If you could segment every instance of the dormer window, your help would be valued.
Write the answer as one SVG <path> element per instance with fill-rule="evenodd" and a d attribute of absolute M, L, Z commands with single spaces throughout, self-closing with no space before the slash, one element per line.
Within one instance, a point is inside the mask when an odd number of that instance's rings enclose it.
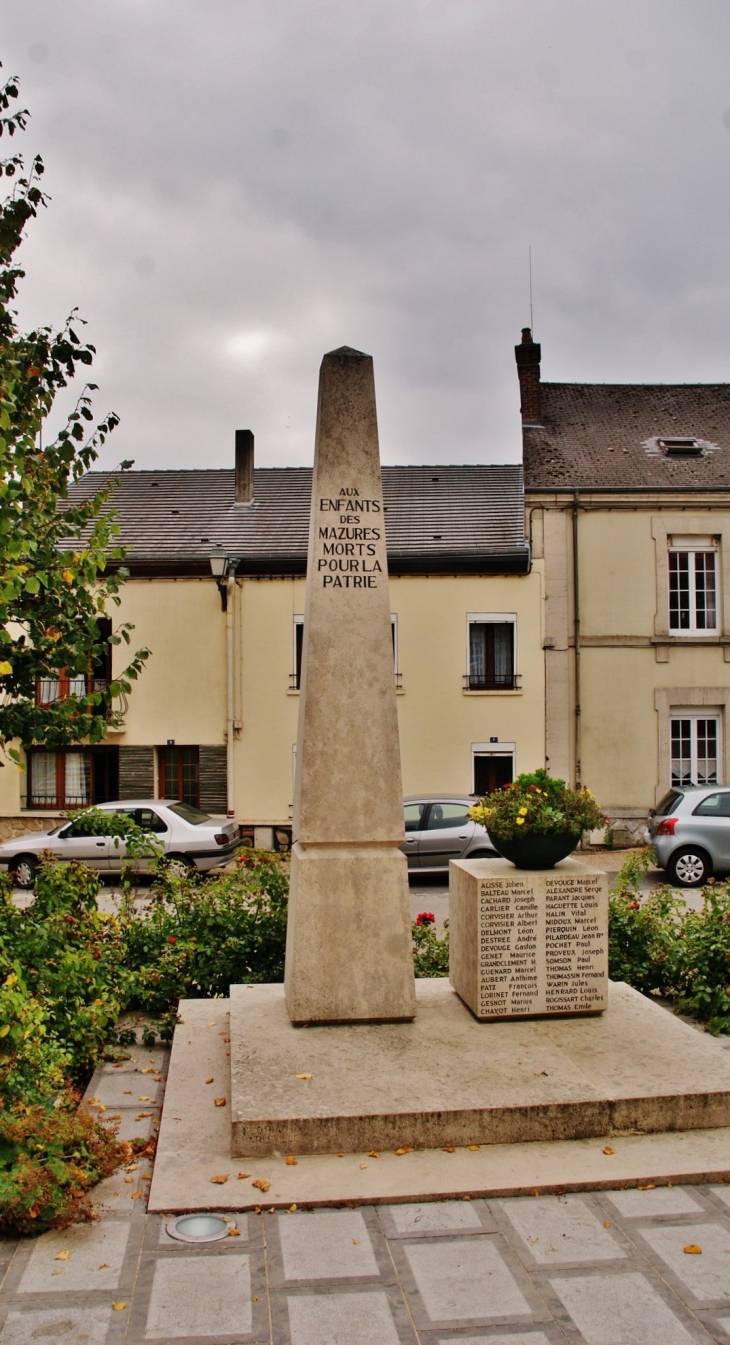
<path fill-rule="evenodd" d="M 667 456 L 688 457 L 695 457 L 703 454 L 703 444 L 695 438 L 659 438 L 659 446 Z"/>

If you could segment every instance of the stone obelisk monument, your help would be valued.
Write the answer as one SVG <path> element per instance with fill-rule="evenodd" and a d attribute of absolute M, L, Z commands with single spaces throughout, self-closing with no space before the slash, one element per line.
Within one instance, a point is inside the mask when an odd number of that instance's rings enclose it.
<path fill-rule="evenodd" d="M 383 504 L 372 358 L 346 347 L 325 355 L 321 366 L 310 525 L 293 824 L 293 847 L 286 955 L 285 990 L 288 1013 L 293 1023 L 412 1019 L 416 1013 L 406 860 L 398 848 L 403 838 L 402 791 Z"/>

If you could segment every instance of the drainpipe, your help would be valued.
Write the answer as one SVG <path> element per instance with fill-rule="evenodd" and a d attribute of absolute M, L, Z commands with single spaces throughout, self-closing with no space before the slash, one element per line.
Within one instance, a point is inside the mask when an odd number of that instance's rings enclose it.
<path fill-rule="evenodd" d="M 226 759 L 227 781 L 227 817 L 235 817 L 234 796 L 234 692 L 235 685 L 234 640 L 235 590 L 235 565 L 229 569 L 227 580 L 226 629 L 227 704 L 226 713 Z"/>
<path fill-rule="evenodd" d="M 576 788 L 581 788 L 582 783 L 581 742 L 581 685 L 580 652 L 580 603 L 579 580 L 579 535 L 578 530 L 579 490 L 574 490 L 573 495 L 572 518 L 573 572 L 573 605 L 574 651 L 575 737 L 575 747 L 574 782 Z"/>

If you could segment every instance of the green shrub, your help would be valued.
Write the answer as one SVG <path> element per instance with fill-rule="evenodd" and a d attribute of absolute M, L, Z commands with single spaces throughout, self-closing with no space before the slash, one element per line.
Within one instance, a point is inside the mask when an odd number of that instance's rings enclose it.
<path fill-rule="evenodd" d="M 415 977 L 422 978 L 448 977 L 449 968 L 449 943 L 448 920 L 444 921 L 444 931 L 442 939 L 437 936 L 435 918 L 429 913 L 421 913 L 412 926 L 413 948 Z"/>
<path fill-rule="evenodd" d="M 659 885 L 645 901 L 639 900 L 640 884 L 652 860 L 653 851 L 647 849 L 629 853 L 618 875 L 614 889 L 609 898 L 609 976 L 616 981 L 625 981 L 646 995 L 654 992 L 667 993 L 671 977 L 672 947 L 678 935 L 677 917 L 680 905 L 669 887 Z"/>
<path fill-rule="evenodd" d="M 58 1228 L 93 1216 L 86 1194 L 96 1182 L 109 1175 L 132 1156 L 132 1146 L 118 1142 L 110 1129 L 101 1126 L 87 1111 L 77 1111 L 78 1095 L 68 1090 L 53 1102 L 47 1098 L 43 1103 L 4 1105 L 0 1100 L 0 1233 L 19 1234 L 38 1234 L 50 1227 Z"/>
<path fill-rule="evenodd" d="M 673 942 L 671 964 L 671 993 L 680 1011 L 706 1022 L 709 1031 L 715 1034 L 730 1033 L 730 882 L 719 884 L 708 883 L 703 892 L 703 906 L 701 911 L 687 910 L 682 914 L 681 935 Z"/>

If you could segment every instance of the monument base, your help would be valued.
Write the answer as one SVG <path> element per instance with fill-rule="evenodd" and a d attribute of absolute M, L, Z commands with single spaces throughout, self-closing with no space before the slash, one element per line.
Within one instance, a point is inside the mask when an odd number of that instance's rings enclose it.
<path fill-rule="evenodd" d="M 412 1024 L 292 1027 L 280 985 L 231 986 L 231 1099 L 232 1151 L 234 1155 L 310 1154 L 450 1145 L 488 1144 L 580 1138 L 616 1131 L 667 1131 L 730 1125 L 730 1060 L 719 1046 L 626 985 L 613 983 L 606 1016 L 489 1023 L 478 1022 L 445 980 L 421 980 L 417 983 L 418 1015 Z"/>
<path fill-rule="evenodd" d="M 284 990 L 289 1017 L 293 1023 L 341 1023 L 412 1020 L 416 1011 L 407 866 L 404 856 L 395 845 L 345 845 L 307 846 L 295 843 L 292 858 Z"/>
<path fill-rule="evenodd" d="M 352 1041 L 383 1032 L 373 1027 L 294 1029 L 287 1020 L 281 985 L 240 988 L 235 998 L 247 1004 L 230 1024 L 229 1001 L 182 1001 L 173 1047 L 150 1199 L 151 1211 L 328 1205 L 507 1195 L 618 1188 L 648 1183 L 728 1181 L 730 1174 L 730 1051 L 624 985 L 610 985 L 609 1010 L 604 1017 L 479 1024 L 444 981 L 419 982 L 418 988 L 421 1070 L 414 1071 L 414 1054 L 386 1046 L 355 1052 Z M 360 1105 L 375 1127 L 378 1108 L 393 1121 L 399 1142 L 387 1150 L 369 1142 L 352 1151 L 348 1143 L 329 1153 L 299 1154 L 296 1166 L 284 1162 L 295 1150 L 282 1142 L 264 1154 L 232 1157 L 229 1037 L 242 1024 L 258 1052 L 253 1064 L 249 1103 L 268 1135 L 287 1105 L 308 1128 L 316 1124 L 319 1109 L 324 1130 L 331 1134 L 333 1119 L 352 1137 Z M 441 1125 L 439 1147 L 419 1148 L 419 1107 L 442 1108 L 441 1119 L 431 1111 L 431 1135 Z M 471 1125 L 463 1113 L 456 1139 L 454 1103 L 463 1102 L 466 1084 L 473 1088 Z M 440 1006 L 447 1006 L 448 1030 L 434 1032 Z M 576 1126 L 584 1107 L 591 1127 L 605 1120 L 603 1131 Z M 384 1029 L 389 1035 L 413 1031 L 406 1025 Z M 499 1133 L 514 1142 L 487 1143 Z M 224 1095 L 229 1105 L 216 1108 L 215 1097 Z M 252 1182 L 270 1183 L 264 1194 Z M 235 1059 L 243 1058 L 234 1037 Z M 560 1138 L 578 1132 L 587 1138 Z"/>

